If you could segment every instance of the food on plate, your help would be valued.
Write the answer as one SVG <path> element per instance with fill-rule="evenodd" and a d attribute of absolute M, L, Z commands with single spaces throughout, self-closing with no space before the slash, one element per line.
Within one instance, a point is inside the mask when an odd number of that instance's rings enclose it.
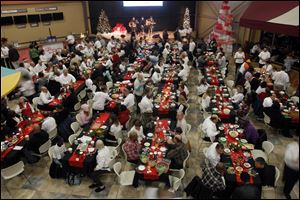
<path fill-rule="evenodd" d="M 228 154 L 230 153 L 230 149 L 229 148 L 225 148 L 224 151 L 227 155 Z"/>
<path fill-rule="evenodd" d="M 244 162 L 244 167 L 249 168 L 251 167 L 251 164 L 246 162 L 245 164 Z"/>
<path fill-rule="evenodd" d="M 227 170 L 227 173 L 230 174 L 235 174 L 235 171 L 233 167 L 229 167 Z"/>
<path fill-rule="evenodd" d="M 139 165 L 138 168 L 139 171 L 143 171 L 147 168 L 143 165 Z"/>
<path fill-rule="evenodd" d="M 243 168 L 239 166 L 238 166 L 235 168 L 237 172 L 241 173 L 243 170 Z"/>
<path fill-rule="evenodd" d="M 229 134 L 230 136 L 235 138 L 236 137 L 239 135 L 237 131 L 230 131 Z"/>
<path fill-rule="evenodd" d="M 149 147 L 150 145 L 150 143 L 149 142 L 145 142 L 144 145 L 144 146 Z"/>

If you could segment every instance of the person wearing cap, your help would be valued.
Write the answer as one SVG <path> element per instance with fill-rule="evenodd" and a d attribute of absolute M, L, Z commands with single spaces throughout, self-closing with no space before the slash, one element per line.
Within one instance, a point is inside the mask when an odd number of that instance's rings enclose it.
<path fill-rule="evenodd" d="M 105 188 L 104 184 L 103 184 L 99 178 L 100 175 L 104 173 L 106 173 L 110 171 L 109 164 L 111 160 L 110 156 L 110 152 L 108 147 L 104 145 L 103 141 L 101 140 L 97 140 L 95 147 L 97 150 L 96 163 L 96 167 L 95 167 L 93 172 L 90 174 L 90 178 L 93 180 L 93 184 L 90 185 L 89 188 L 96 188 L 95 191 L 96 192 L 100 192 L 104 190 Z"/>
<path fill-rule="evenodd" d="M 215 141 L 215 137 L 220 133 L 217 129 L 217 127 L 216 125 L 219 120 L 219 117 L 216 115 L 212 115 L 210 116 L 204 120 L 203 124 L 202 125 L 202 130 L 207 137 L 209 137 L 211 142 L 213 142 Z"/>
<path fill-rule="evenodd" d="M 43 112 L 44 117 L 45 117 L 41 126 L 41 129 L 47 132 L 48 133 L 49 133 L 55 129 L 56 127 L 57 129 L 57 125 L 55 120 L 51 115 L 50 117 L 50 112 Z"/>
<path fill-rule="evenodd" d="M 234 192 L 232 194 L 231 199 L 261 199 L 261 195 L 259 190 L 257 186 L 254 184 L 250 184 L 250 175 L 246 172 L 242 172 L 240 176 L 241 180 L 242 180 L 243 184 L 235 188 Z"/>
<path fill-rule="evenodd" d="M 209 161 L 210 165 L 212 165 L 214 167 L 220 162 L 221 158 L 221 156 L 224 152 L 224 148 L 223 144 L 217 143 L 219 142 L 215 142 L 213 143 L 209 146 L 205 155 L 205 158 Z"/>
<path fill-rule="evenodd" d="M 131 113 L 135 112 L 134 111 L 135 99 L 134 95 L 130 92 L 128 88 L 125 88 L 123 91 L 123 93 L 125 97 L 123 102 L 120 103 L 125 106 L 126 106 L 126 107 L 130 112 Z"/>
<path fill-rule="evenodd" d="M 78 121 L 81 127 L 82 126 L 83 126 L 87 124 L 91 121 L 92 117 L 92 113 L 88 104 L 85 104 L 81 105 L 81 111 L 79 113 L 79 121 Z"/>
<path fill-rule="evenodd" d="M 187 157 L 188 156 L 188 152 L 185 145 L 182 141 L 182 136 L 180 135 L 175 135 L 173 142 L 174 142 L 175 146 L 167 153 L 166 157 L 171 160 L 170 169 L 182 169 L 183 167 L 183 163 L 184 161 Z"/>

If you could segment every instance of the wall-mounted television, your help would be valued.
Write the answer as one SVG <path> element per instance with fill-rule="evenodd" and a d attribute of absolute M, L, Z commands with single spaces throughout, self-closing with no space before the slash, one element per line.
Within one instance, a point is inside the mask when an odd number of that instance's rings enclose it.
<path fill-rule="evenodd" d="M 57 12 L 59 13 L 52 13 L 53 15 L 53 19 L 54 21 L 63 20 L 64 18 L 64 16 L 62 12 Z"/>
<path fill-rule="evenodd" d="M 26 24 L 27 22 L 27 16 L 25 15 L 19 15 L 21 16 L 16 16 L 12 17 L 14 18 L 14 24 Z"/>
<path fill-rule="evenodd" d="M 41 21 L 43 22 L 47 22 L 52 21 L 52 14 L 50 13 L 48 14 L 43 14 L 39 15 L 41 16 Z"/>
<path fill-rule="evenodd" d="M 12 25 L 13 23 L 13 17 L 11 16 L 7 16 L 5 17 L 1 17 L 1 26 Z"/>
<path fill-rule="evenodd" d="M 40 22 L 40 15 L 36 14 L 32 14 L 34 15 L 27 15 L 28 19 L 28 22 L 31 23 L 36 23 Z"/>

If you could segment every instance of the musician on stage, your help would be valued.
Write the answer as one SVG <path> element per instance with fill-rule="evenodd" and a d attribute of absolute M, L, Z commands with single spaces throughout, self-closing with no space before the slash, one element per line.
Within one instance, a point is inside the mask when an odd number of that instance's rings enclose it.
<path fill-rule="evenodd" d="M 141 17 L 140 24 L 140 32 L 143 36 L 145 33 L 145 22 L 146 24 L 144 17 Z"/>
<path fill-rule="evenodd" d="M 153 30 L 154 26 L 154 24 L 156 24 L 153 18 L 152 17 L 151 15 L 150 18 L 146 20 L 146 25 L 148 28 L 148 34 L 150 38 L 152 35 Z"/>
<path fill-rule="evenodd" d="M 134 16 L 130 21 L 129 24 L 130 29 L 131 27 L 131 32 L 134 33 L 132 32 L 136 33 L 137 24 L 139 23 L 135 18 Z"/>

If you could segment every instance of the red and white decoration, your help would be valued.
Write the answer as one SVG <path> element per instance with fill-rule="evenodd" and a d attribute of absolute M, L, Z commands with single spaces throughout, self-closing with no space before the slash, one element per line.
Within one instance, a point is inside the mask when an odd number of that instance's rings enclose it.
<path fill-rule="evenodd" d="M 117 25 L 112 29 L 112 32 L 118 34 L 122 34 L 126 35 L 127 33 L 127 31 L 124 25 L 119 23 L 115 24 Z"/>
<path fill-rule="evenodd" d="M 232 45 L 234 41 L 234 38 L 232 37 L 234 33 L 231 26 L 233 19 L 233 15 L 231 14 L 230 7 L 228 3 L 228 1 L 223 1 L 221 8 L 219 12 L 219 16 L 217 22 L 214 27 L 214 28 L 209 37 L 211 39 L 215 38 L 217 42 L 218 46 L 223 48 L 224 52 L 229 53 L 233 52 L 232 51 Z"/>

